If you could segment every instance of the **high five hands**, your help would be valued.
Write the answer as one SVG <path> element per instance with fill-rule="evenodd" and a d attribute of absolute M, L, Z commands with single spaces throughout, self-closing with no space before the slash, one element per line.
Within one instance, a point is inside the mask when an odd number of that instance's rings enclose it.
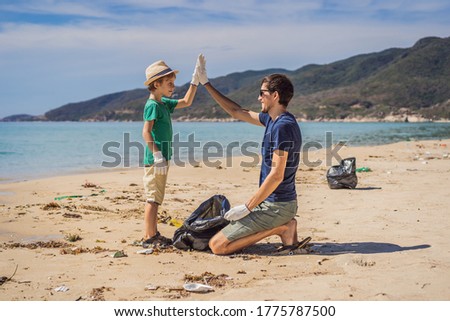
<path fill-rule="evenodd" d="M 206 65 L 206 60 L 203 54 L 200 54 L 197 59 L 193 75 L 192 76 L 191 84 L 198 86 L 199 83 L 203 85 L 207 84 L 209 81 L 207 76 Z"/>

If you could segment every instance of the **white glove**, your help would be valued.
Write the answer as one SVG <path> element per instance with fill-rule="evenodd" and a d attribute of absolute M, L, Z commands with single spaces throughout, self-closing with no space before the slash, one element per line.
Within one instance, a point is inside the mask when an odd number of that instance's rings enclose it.
<path fill-rule="evenodd" d="M 158 151 L 153 154 L 154 158 L 154 166 L 155 174 L 158 175 L 166 175 L 168 171 L 168 164 L 166 160 L 163 156 L 161 152 L 162 151 Z"/>
<path fill-rule="evenodd" d="M 198 76 L 199 82 L 203 85 L 204 85 L 209 82 L 207 75 L 206 66 L 206 60 L 203 54 L 200 54 L 197 61 L 196 70 Z"/>
<path fill-rule="evenodd" d="M 247 207 L 246 205 L 240 205 L 232 208 L 224 214 L 224 218 L 229 221 L 236 221 L 246 216 L 251 212 Z"/>
<path fill-rule="evenodd" d="M 200 64 L 199 60 L 200 54 L 199 57 L 197 59 L 193 74 L 192 73 L 192 77 L 191 84 L 195 86 L 198 86 L 199 82 L 198 72 L 198 68 Z"/>

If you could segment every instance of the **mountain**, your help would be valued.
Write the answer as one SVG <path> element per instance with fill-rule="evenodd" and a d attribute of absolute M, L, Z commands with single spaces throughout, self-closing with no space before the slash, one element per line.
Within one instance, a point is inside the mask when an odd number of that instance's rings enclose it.
<path fill-rule="evenodd" d="M 211 83 L 223 93 L 244 107 L 258 111 L 260 107 L 257 97 L 261 79 L 266 75 L 272 73 L 283 73 L 289 76 L 294 85 L 295 93 L 288 109 L 299 118 L 314 120 L 340 119 L 345 120 L 368 119 L 379 119 L 403 120 L 407 117 L 421 119 L 450 119 L 450 38 L 429 37 L 420 40 L 411 48 L 392 48 L 380 52 L 360 55 L 325 65 L 308 65 L 293 71 L 281 69 L 272 69 L 234 73 L 221 77 L 210 79 Z M 88 101 L 68 104 L 49 111 L 44 115 L 45 119 L 53 121 L 69 120 L 73 121 L 88 120 L 100 121 L 117 120 L 142 120 L 143 107 L 149 94 L 146 89 L 136 89 L 103 96 Z M 180 120 L 221 119 L 229 117 L 210 97 L 200 85 L 192 107 L 175 111 L 173 118 Z M 186 93 L 189 83 L 177 88 L 173 98 L 177 98 Z"/>
<path fill-rule="evenodd" d="M 14 115 L 8 116 L 2 119 L 0 119 L 0 121 L 7 122 L 14 122 L 33 121 L 44 121 L 47 119 L 43 116 L 35 116 L 27 114 L 18 114 Z"/>

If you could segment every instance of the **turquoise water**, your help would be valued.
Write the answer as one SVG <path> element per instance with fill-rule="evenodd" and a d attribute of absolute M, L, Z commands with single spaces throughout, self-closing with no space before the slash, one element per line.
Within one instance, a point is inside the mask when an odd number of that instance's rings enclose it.
<path fill-rule="evenodd" d="M 141 135 L 142 122 L 105 123 L 75 122 L 30 122 L 0 123 L 0 182 L 74 173 L 100 169 L 104 167 L 111 168 L 136 167 L 140 165 L 139 159 L 144 149 Z M 222 123 L 194 122 L 173 123 L 175 139 L 180 142 L 179 147 L 174 149 L 174 160 L 181 161 L 191 160 L 202 161 L 205 156 L 215 157 L 234 156 L 243 154 L 258 153 L 264 128 L 239 122 Z M 331 133 L 333 144 L 344 139 L 349 146 L 376 145 L 408 140 L 450 139 L 450 123 L 327 123 L 300 123 L 304 144 L 315 142 L 325 147 L 326 142 L 326 132 Z"/>

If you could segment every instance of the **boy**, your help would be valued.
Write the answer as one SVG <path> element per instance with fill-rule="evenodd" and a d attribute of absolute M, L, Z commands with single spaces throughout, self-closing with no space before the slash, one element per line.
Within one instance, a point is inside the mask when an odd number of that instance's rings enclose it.
<path fill-rule="evenodd" d="M 173 94 L 175 87 L 174 83 L 178 70 L 173 70 L 160 60 L 147 67 L 146 72 L 146 80 L 144 84 L 150 92 L 150 96 L 145 105 L 143 116 L 144 120 L 142 135 L 146 144 L 144 160 L 144 175 L 143 180 L 146 201 L 144 215 L 144 236 L 143 247 L 148 247 L 154 245 L 171 245 L 171 239 L 162 236 L 157 229 L 157 218 L 158 208 L 163 202 L 167 177 L 172 151 L 172 127 L 170 115 L 177 108 L 184 108 L 191 105 L 197 90 L 198 82 L 197 74 L 194 70 L 190 87 L 183 98 L 178 100 L 168 98 Z"/>

